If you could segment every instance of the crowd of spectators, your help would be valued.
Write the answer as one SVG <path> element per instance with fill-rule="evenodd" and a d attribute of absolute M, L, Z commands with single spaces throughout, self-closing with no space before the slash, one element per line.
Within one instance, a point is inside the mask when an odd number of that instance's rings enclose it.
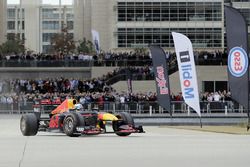
<path fill-rule="evenodd" d="M 201 96 L 201 101 L 214 102 L 212 101 L 216 102 L 225 101 L 230 101 L 231 99 L 231 93 L 226 91 L 225 89 L 224 91 L 208 92 L 202 93 Z"/>
<path fill-rule="evenodd" d="M 150 105 L 154 111 L 157 110 L 157 94 L 154 92 L 118 92 L 101 80 L 94 79 L 89 81 L 84 81 L 73 79 L 58 78 L 54 80 L 50 79 L 44 80 L 15 80 L 0 82 L 0 102 L 1 106 L 0 109 L 2 110 L 4 106 L 12 106 L 11 110 L 21 108 L 26 109 L 27 106 L 30 110 L 34 104 L 56 105 L 61 104 L 64 100 L 73 98 L 78 100 L 84 107 L 86 109 L 97 107 L 102 110 L 109 111 L 113 109 L 114 104 L 118 110 L 130 110 L 142 112 L 145 110 L 149 110 Z M 206 110 L 209 103 L 210 109 L 219 109 L 224 110 L 224 105 L 231 105 L 234 103 L 224 103 L 231 100 L 231 96 L 230 92 L 225 91 L 209 92 L 201 93 L 200 95 L 201 107 L 202 111 Z M 171 94 L 171 99 L 175 104 L 184 106 L 182 94 L 181 92 L 177 94 Z M 186 111 L 186 107 L 182 107 L 181 111 Z"/>
<path fill-rule="evenodd" d="M 79 79 L 73 79 L 75 78 L 67 79 L 66 79 L 62 77 L 61 78 L 51 79 L 39 79 L 29 80 L 25 79 L 5 80 L 0 82 L 0 93 L 3 92 L 14 92 L 19 95 L 22 92 L 26 94 L 34 94 L 39 93 L 37 94 L 54 93 L 69 93 L 73 94 L 85 92 L 102 92 L 105 88 L 106 90 L 106 85 L 102 79 L 83 80 Z"/>
<path fill-rule="evenodd" d="M 18 54 L 14 53 L 6 55 L 0 55 L 0 60 L 13 61 L 45 61 L 66 60 L 71 60 L 88 61 L 97 60 L 97 55 L 93 55 L 85 54 L 81 53 L 77 54 L 72 53 L 68 54 L 51 54 L 37 53 L 33 53 L 27 52 L 29 53 L 20 53 Z"/>
<path fill-rule="evenodd" d="M 68 98 L 75 98 L 86 107 L 91 103 L 95 103 L 99 106 L 107 109 L 106 104 L 111 103 L 117 103 L 121 104 L 132 103 L 146 103 L 151 102 L 155 103 L 157 99 L 156 93 L 152 92 L 136 92 L 132 93 L 126 92 L 117 92 L 109 85 L 112 84 L 111 79 L 117 76 L 125 76 L 132 75 L 133 80 L 135 76 L 137 80 L 153 79 L 151 56 L 148 52 L 144 53 L 126 52 L 115 53 L 113 52 L 103 52 L 98 55 L 92 55 L 84 53 L 74 54 L 75 53 L 65 54 L 38 54 L 32 53 L 18 54 L 0 55 L 0 61 L 16 61 L 20 62 L 25 61 L 68 61 L 66 60 L 80 62 L 89 61 L 93 61 L 95 66 L 117 66 L 120 67 L 100 78 L 85 80 L 74 78 L 67 79 L 65 78 L 43 79 L 36 79 L 32 80 L 24 79 L 6 80 L 0 81 L 0 104 L 34 103 L 36 101 L 42 101 L 45 103 L 51 103 L 58 104 Z M 195 51 L 194 54 L 196 64 L 205 65 L 226 65 L 227 53 L 219 51 L 210 52 L 202 51 Z M 230 92 L 222 91 L 223 92 L 206 92 L 200 94 L 200 100 L 203 102 L 222 102 L 231 100 Z M 169 61 L 169 67 L 176 67 L 177 61 L 175 53 L 167 52 L 166 57 Z M 182 93 L 171 94 L 171 101 L 183 101 Z"/>
<path fill-rule="evenodd" d="M 0 81 L 0 93 L 11 92 L 16 92 L 14 93 L 19 94 L 22 92 L 26 94 L 33 94 L 40 93 L 38 94 L 53 93 L 69 93 L 74 94 L 86 92 L 101 92 L 108 91 L 112 90 L 109 81 L 117 76 L 122 76 L 127 77 L 130 73 L 134 79 L 142 80 L 149 79 L 153 79 L 153 72 L 151 66 L 145 66 L 143 67 L 129 67 L 127 68 L 123 67 L 117 68 L 111 72 L 108 73 L 99 78 L 95 78 L 90 80 L 86 80 L 73 78 L 68 79 L 62 77 L 58 78 L 38 79 L 20 79 L 6 80 Z"/>
<path fill-rule="evenodd" d="M 93 103 L 118 102 L 122 103 L 135 102 L 157 102 L 156 92 L 136 92 L 132 93 L 126 92 L 118 92 L 108 85 L 101 79 L 86 80 L 86 81 L 78 79 L 71 79 L 59 78 L 57 79 L 49 79 L 41 80 L 43 79 L 33 80 L 5 80 L 0 82 L 0 102 L 2 103 L 27 102 L 33 102 L 37 100 L 43 100 L 48 99 L 52 102 L 59 103 L 68 98 L 75 98 L 79 100 L 83 104 Z M 203 102 L 222 102 L 231 100 L 231 96 L 230 92 L 225 91 L 211 92 L 200 93 L 200 100 Z M 171 94 L 171 101 L 183 101 L 182 93 L 181 92 L 177 94 Z"/>
<path fill-rule="evenodd" d="M 136 67 L 132 66 L 126 67 L 120 67 L 115 69 L 111 72 L 108 72 L 107 74 L 102 77 L 106 83 L 111 84 L 112 84 L 120 80 L 125 80 L 129 78 L 130 78 L 133 80 L 153 80 L 154 78 L 154 74 L 152 66 L 149 66 L 145 65 L 147 66 Z"/>
<path fill-rule="evenodd" d="M 151 59 L 151 55 L 147 52 L 138 53 L 130 51 L 132 52 L 117 52 L 119 53 L 111 52 L 103 52 L 98 55 L 94 54 L 79 53 L 79 54 L 72 53 L 66 54 L 56 54 L 30 53 L 30 52 L 23 54 L 24 53 L 18 54 L 14 54 L 16 53 L 5 55 L 0 55 L 0 60 L 13 61 L 46 61 L 61 60 L 66 61 L 64 60 L 83 61 L 93 61 L 95 66 L 125 66 L 123 65 L 130 66 L 137 66 L 152 65 Z M 227 54 L 226 52 L 216 51 L 211 52 L 205 51 L 195 51 L 194 53 L 196 64 L 205 65 L 226 65 Z M 171 60 L 176 61 L 176 57 L 175 53 L 167 52 L 165 56 Z"/>

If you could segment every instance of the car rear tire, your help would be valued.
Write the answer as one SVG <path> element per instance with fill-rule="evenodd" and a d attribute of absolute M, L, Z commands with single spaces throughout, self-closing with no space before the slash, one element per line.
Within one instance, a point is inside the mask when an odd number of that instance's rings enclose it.
<path fill-rule="evenodd" d="M 133 127 L 134 127 L 134 121 L 131 115 L 132 114 L 130 114 L 126 112 L 120 112 L 117 116 L 117 117 L 122 120 L 114 121 L 113 120 L 113 124 L 112 124 L 114 132 L 117 134 L 115 135 L 122 136 L 128 136 L 132 133 L 124 132 L 118 132 L 119 130 L 119 126 L 124 125 L 129 125 Z"/>
<path fill-rule="evenodd" d="M 24 137 L 25 136 L 34 136 L 36 135 L 38 131 L 39 123 L 37 118 L 35 114 L 30 113 L 28 114 L 22 115 L 20 122 L 20 129 Z"/>
<path fill-rule="evenodd" d="M 134 122 L 133 118 L 130 113 L 125 112 L 121 112 L 120 115 L 125 124 L 132 125 L 134 128 Z"/>
<path fill-rule="evenodd" d="M 82 116 L 80 115 L 82 114 L 76 113 L 71 113 L 65 117 L 63 123 L 63 130 L 66 135 L 72 137 L 78 137 L 82 135 L 76 131 L 77 126 L 84 126 L 84 120 Z"/>

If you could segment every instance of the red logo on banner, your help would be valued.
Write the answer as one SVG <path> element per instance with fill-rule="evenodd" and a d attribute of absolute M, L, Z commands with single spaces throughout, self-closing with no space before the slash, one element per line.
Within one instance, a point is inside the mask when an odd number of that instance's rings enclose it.
<path fill-rule="evenodd" d="M 158 84 L 156 85 L 160 88 L 159 89 L 160 94 L 169 94 L 168 88 L 167 86 L 167 82 L 165 78 L 164 72 L 164 68 L 162 66 L 158 66 L 157 69 L 157 75 L 156 80 Z"/>

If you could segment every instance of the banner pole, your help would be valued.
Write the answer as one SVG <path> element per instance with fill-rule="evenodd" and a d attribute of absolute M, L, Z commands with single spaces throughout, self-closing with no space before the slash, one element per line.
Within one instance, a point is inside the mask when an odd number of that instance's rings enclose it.
<path fill-rule="evenodd" d="M 203 127 L 201 115 L 200 117 L 200 128 L 202 128 Z"/>
<path fill-rule="evenodd" d="M 173 116 L 172 105 L 170 105 L 170 117 L 172 120 Z M 170 102 L 171 104 L 171 101 Z"/>
<path fill-rule="evenodd" d="M 248 120 L 247 127 L 247 131 L 249 131 L 250 127 L 250 119 L 249 106 L 249 65 L 248 67 L 248 91 L 247 89 L 248 93 L 248 103 L 247 110 Z"/>
<path fill-rule="evenodd" d="M 248 90 L 247 89 L 248 93 L 248 100 L 247 98 L 248 102 L 248 104 L 247 102 L 248 106 L 247 106 L 248 120 L 247 131 L 249 131 L 250 125 L 250 118 L 249 107 L 249 63 L 248 65 L 247 74 L 248 88 L 247 86 Z M 248 63 L 249 61 L 249 50 L 247 46 L 246 52 L 247 50 L 248 58 Z M 246 43 L 247 41 L 247 45 L 248 47 L 248 42 L 249 42 L 247 39 Z M 246 21 L 244 18 L 243 19 Z M 246 28 L 247 30 L 247 25 Z"/>
<path fill-rule="evenodd" d="M 247 131 L 249 131 L 250 127 L 250 123 L 249 112 L 249 108 L 248 111 L 248 120 L 247 127 Z"/>

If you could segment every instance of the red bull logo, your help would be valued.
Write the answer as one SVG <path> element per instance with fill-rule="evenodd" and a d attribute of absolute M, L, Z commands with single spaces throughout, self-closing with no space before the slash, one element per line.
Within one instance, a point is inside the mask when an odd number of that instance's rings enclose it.
<path fill-rule="evenodd" d="M 244 75 L 247 72 L 248 68 L 248 56 L 243 48 L 239 47 L 235 47 L 231 49 L 228 56 L 228 68 L 231 74 L 236 77 L 240 77 Z"/>
<path fill-rule="evenodd" d="M 163 66 L 158 66 L 156 70 L 157 70 L 157 75 L 156 77 L 157 85 L 159 89 L 159 94 L 163 95 L 164 94 L 169 94 L 168 88 L 167 86 L 167 82 L 165 78 L 164 71 L 164 70 Z"/>

